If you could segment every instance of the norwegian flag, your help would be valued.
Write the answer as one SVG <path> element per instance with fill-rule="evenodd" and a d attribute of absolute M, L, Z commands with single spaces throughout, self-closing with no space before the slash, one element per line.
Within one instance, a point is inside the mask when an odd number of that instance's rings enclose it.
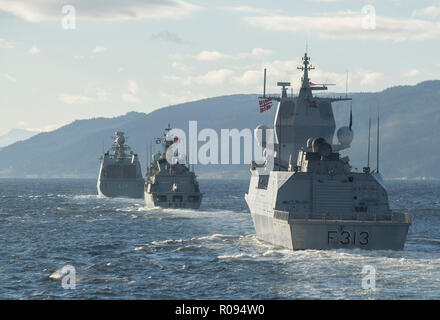
<path fill-rule="evenodd" d="M 272 106 L 272 98 L 268 98 L 264 100 L 260 100 L 259 103 L 260 108 L 260 112 L 263 112 L 270 109 Z"/>

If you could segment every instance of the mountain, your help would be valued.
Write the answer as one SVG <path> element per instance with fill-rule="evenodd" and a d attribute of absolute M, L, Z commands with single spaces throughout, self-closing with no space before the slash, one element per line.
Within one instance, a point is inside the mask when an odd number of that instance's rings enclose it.
<path fill-rule="evenodd" d="M 26 140 L 17 142 L 0 150 L 0 177 L 97 177 L 100 157 L 104 146 L 107 150 L 111 144 L 111 138 L 116 130 L 124 131 L 128 137 L 127 142 L 139 156 L 145 172 L 148 142 L 161 135 L 169 122 L 173 127 L 188 131 L 188 121 L 197 120 L 198 132 L 204 128 L 211 128 L 215 130 L 236 128 L 240 130 L 246 128 L 254 129 L 258 124 L 272 125 L 275 109 L 259 114 L 256 94 L 247 94 L 216 97 L 162 108 L 148 114 L 133 112 L 114 118 L 97 118 L 77 121 L 51 132 L 41 133 Z M 355 135 L 351 148 L 346 153 L 350 156 L 352 166 L 361 171 L 367 160 L 368 121 L 370 106 L 373 114 L 371 167 L 376 168 L 375 141 L 377 105 L 380 105 L 380 170 L 386 178 L 440 178 L 440 149 L 434 142 L 439 140 L 440 106 L 440 80 L 424 81 L 414 86 L 398 86 L 374 93 L 353 93 L 349 95 L 353 98 L 353 127 Z M 249 176 L 249 164 L 242 165 L 197 165 L 196 170 L 200 177 L 237 178 L 245 178 Z M 333 104 L 337 127 L 348 124 L 350 106 L 349 102 L 340 102 Z"/>
<path fill-rule="evenodd" d="M 10 131 L 5 134 L 0 136 L 0 149 L 4 147 L 12 144 L 18 141 L 25 140 L 33 136 L 39 132 L 21 129 L 11 129 Z"/>

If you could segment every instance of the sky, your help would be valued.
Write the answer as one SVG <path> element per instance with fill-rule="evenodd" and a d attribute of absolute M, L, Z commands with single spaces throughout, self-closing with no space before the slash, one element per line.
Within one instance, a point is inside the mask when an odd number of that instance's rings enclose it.
<path fill-rule="evenodd" d="M 336 83 L 332 91 L 345 92 L 348 73 L 348 92 L 379 91 L 395 85 L 413 85 L 422 81 L 440 78 L 440 1 L 408 0 L 305 0 L 301 1 L 283 0 L 262 1 L 192 0 L 0 0 L 0 135 L 15 127 L 37 131 L 50 131 L 78 119 L 119 116 L 130 111 L 149 112 L 165 106 L 217 96 L 235 94 L 260 93 L 263 89 L 263 69 L 267 68 L 267 91 L 277 93 L 276 81 L 290 81 L 295 93 L 299 88 L 301 73 L 297 68 L 306 49 L 315 68 L 309 75 L 313 83 Z"/>

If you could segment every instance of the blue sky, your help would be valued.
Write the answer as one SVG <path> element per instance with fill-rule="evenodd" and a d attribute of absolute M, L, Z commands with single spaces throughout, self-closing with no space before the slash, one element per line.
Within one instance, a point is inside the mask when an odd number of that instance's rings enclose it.
<path fill-rule="evenodd" d="M 41 131 L 52 130 L 73 120 L 103 116 L 108 117 L 120 115 L 129 111 L 150 112 L 160 107 L 207 97 L 240 93 L 261 92 L 263 68 L 268 68 L 268 91 L 277 92 L 276 81 L 291 81 L 295 92 L 298 88 L 301 73 L 295 67 L 300 63 L 307 41 L 309 54 L 316 69 L 311 74 L 312 82 L 336 83 L 335 91 L 345 92 L 346 71 L 349 73 L 349 91 L 378 91 L 394 85 L 415 84 L 424 80 L 439 79 L 440 65 L 440 1 L 392 0 L 363 1 L 359 0 L 250 1 L 174 0 L 31 0 L 0 0 L 0 135 L 12 128 L 28 128 Z M 62 12 L 63 5 L 73 5 L 76 14 L 75 29 L 65 29 L 62 24 L 70 13 Z"/>

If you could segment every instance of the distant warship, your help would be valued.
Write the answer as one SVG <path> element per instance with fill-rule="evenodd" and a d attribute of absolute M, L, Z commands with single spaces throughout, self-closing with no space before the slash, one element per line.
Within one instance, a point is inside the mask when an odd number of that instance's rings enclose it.
<path fill-rule="evenodd" d="M 173 161 L 168 162 L 166 154 L 168 150 L 173 144 L 178 142 L 180 138 L 170 135 L 170 125 L 165 130 L 164 138 L 157 138 L 155 142 L 161 145 L 162 150 L 153 155 L 151 163 L 147 169 L 145 181 L 145 201 L 147 207 L 180 208 L 184 208 L 199 209 L 203 194 L 200 192 L 195 173 L 185 164 L 186 160 L 184 155 L 179 155 L 176 151 L 173 155 Z"/>
<path fill-rule="evenodd" d="M 336 126 L 331 103 L 337 101 L 352 100 L 348 98 L 313 97 L 312 90 L 326 90 L 328 85 L 311 83 L 307 73 L 312 69 L 309 58 L 306 53 L 303 58 L 303 64 L 299 69 L 304 71 L 298 97 L 288 97 L 286 90 L 290 83 L 278 83 L 282 88 L 281 97 L 267 97 L 263 93 L 263 102 L 270 98 L 279 101 L 274 122 L 274 138 L 272 159 L 266 151 L 265 164 L 252 162 L 250 186 L 245 198 L 251 213 L 257 237 L 262 240 L 280 246 L 292 249 L 329 249 L 336 248 L 391 249 L 398 250 L 403 249 L 409 227 L 411 223 L 408 214 L 390 211 L 387 192 L 378 169 L 370 170 L 369 164 L 360 172 L 352 172 L 348 156 L 341 157 L 338 151 L 349 148 L 353 139 L 352 116 L 350 110 L 350 125 L 342 127 L 337 131 L 338 144 L 332 144 Z M 267 149 L 267 143 L 258 136 L 260 144 Z M 259 126 L 260 133 L 266 131 L 267 127 Z"/>
<path fill-rule="evenodd" d="M 142 175 L 141 168 L 138 158 L 138 155 L 133 153 L 128 145 L 125 144 L 124 132 L 117 131 L 113 140 L 113 147 L 101 157 L 101 162 L 98 180 L 97 183 L 98 194 L 102 196 L 111 197 L 118 197 L 141 198 L 143 197 L 144 180 Z"/>

